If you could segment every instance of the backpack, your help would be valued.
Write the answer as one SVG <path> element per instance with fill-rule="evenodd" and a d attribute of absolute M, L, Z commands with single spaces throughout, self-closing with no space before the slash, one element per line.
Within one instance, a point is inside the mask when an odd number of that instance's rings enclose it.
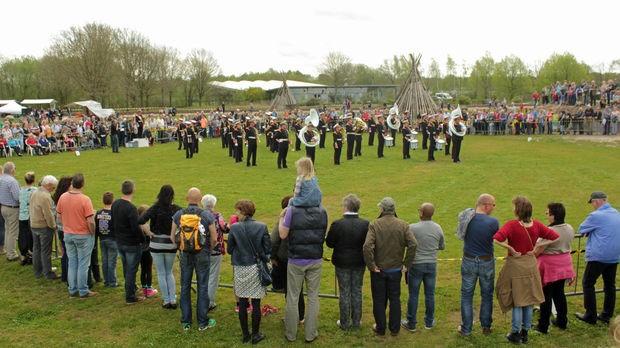
<path fill-rule="evenodd" d="M 206 248 L 208 249 L 206 236 L 204 228 L 201 223 L 200 211 L 193 213 L 189 213 L 184 210 L 180 218 L 178 231 L 176 235 L 176 244 L 181 252 L 198 253 Z"/>

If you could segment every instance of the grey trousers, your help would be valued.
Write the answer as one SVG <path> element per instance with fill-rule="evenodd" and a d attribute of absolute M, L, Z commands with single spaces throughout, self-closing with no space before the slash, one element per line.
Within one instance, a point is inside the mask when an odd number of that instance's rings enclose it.
<path fill-rule="evenodd" d="M 319 292 L 322 268 L 322 261 L 315 264 L 304 266 L 298 266 L 289 262 L 287 268 L 287 288 L 285 318 L 285 335 L 287 340 L 291 342 L 296 340 L 299 318 L 298 303 L 300 294 L 304 280 L 307 285 L 307 300 L 306 311 L 304 320 L 305 338 L 306 341 L 313 341 L 318 335 Z"/>
<path fill-rule="evenodd" d="M 209 277 L 208 286 L 209 307 L 216 307 L 216 293 L 219 285 L 221 264 L 222 260 L 222 255 L 212 256 L 211 254 L 210 259 Z"/>
<path fill-rule="evenodd" d="M 53 237 L 54 230 L 47 228 L 31 228 L 33 236 L 33 256 L 32 254 L 34 275 L 38 278 L 42 276 L 47 278 L 52 276 L 51 263 L 51 256 Z"/>
<path fill-rule="evenodd" d="M 11 208 L 7 206 L 2 206 L 0 210 L 5 222 L 5 234 L 4 247 L 6 254 L 7 259 L 14 259 L 20 256 L 17 250 L 17 243 L 19 232 L 19 208 Z"/>
<path fill-rule="evenodd" d="M 340 319 L 340 326 L 342 329 L 359 328 L 362 314 L 362 292 L 363 280 L 365 268 L 344 268 L 336 267 L 336 274 L 338 281 L 339 291 L 340 295 L 339 299 Z"/>

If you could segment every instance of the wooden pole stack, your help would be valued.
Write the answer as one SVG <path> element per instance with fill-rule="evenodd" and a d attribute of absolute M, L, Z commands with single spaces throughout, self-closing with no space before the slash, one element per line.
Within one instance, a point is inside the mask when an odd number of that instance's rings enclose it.
<path fill-rule="evenodd" d="M 412 65 L 411 71 L 405 82 L 402 86 L 396 99 L 396 103 L 401 113 L 405 111 L 409 111 L 412 118 L 416 118 L 418 115 L 438 113 L 438 108 L 423 82 L 418 69 L 421 59 L 421 55 L 418 55 L 417 58 L 410 54 Z"/>
<path fill-rule="evenodd" d="M 297 103 L 294 97 L 289 89 L 285 78 L 283 78 L 283 84 L 281 88 L 277 92 L 274 98 L 271 103 L 270 108 L 271 111 L 274 111 L 286 109 L 291 109 L 295 107 Z"/>

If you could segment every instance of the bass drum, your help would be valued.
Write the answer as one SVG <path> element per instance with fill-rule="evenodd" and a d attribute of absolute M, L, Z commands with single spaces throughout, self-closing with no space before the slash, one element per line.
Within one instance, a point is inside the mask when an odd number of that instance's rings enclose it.
<path fill-rule="evenodd" d="M 390 136 L 385 136 L 384 138 L 386 147 L 390 147 L 394 146 L 394 138 Z"/>
<path fill-rule="evenodd" d="M 442 150 L 446 142 L 444 139 L 438 139 L 436 142 L 436 150 Z"/>

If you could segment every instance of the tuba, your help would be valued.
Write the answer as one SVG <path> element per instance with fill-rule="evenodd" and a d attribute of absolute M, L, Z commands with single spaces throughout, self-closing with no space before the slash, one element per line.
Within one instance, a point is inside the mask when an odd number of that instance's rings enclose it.
<path fill-rule="evenodd" d="M 361 129 L 362 131 L 366 131 L 368 127 L 366 123 L 359 117 L 355 117 L 354 120 L 354 127 L 357 129 Z"/>
<path fill-rule="evenodd" d="M 388 127 L 394 130 L 398 130 L 401 126 L 401 122 L 399 118 L 399 112 L 398 107 L 395 103 L 394 105 L 389 111 L 389 115 L 386 120 L 386 123 Z"/>
<path fill-rule="evenodd" d="M 314 135 L 310 142 L 306 141 L 304 135 L 307 131 L 307 127 L 311 124 L 315 127 L 317 127 L 319 123 L 319 117 L 317 111 L 314 109 L 310 109 L 310 115 L 305 118 L 304 123 L 304 127 L 301 128 L 298 134 L 299 139 L 305 146 L 310 147 L 315 147 L 319 144 L 320 138 L 320 134 L 317 129 L 313 129 Z"/>
<path fill-rule="evenodd" d="M 452 134 L 457 136 L 462 137 L 466 134 L 467 129 L 468 128 L 463 125 L 462 121 L 459 121 L 459 124 L 462 126 L 463 130 L 459 132 L 456 129 L 454 122 L 456 118 L 462 118 L 462 113 L 459 105 L 456 109 L 452 111 L 450 115 L 450 119 L 448 123 L 449 131 Z"/>

